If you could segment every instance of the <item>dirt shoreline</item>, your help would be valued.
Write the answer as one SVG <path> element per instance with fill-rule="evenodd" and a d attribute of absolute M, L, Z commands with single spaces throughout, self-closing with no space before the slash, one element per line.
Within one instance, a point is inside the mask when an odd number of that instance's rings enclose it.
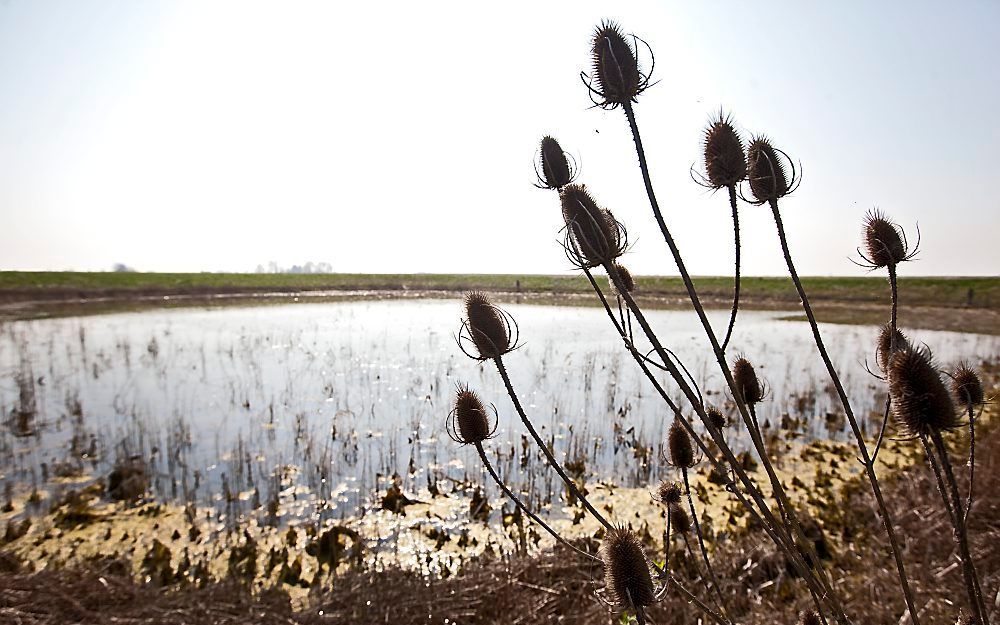
<path fill-rule="evenodd" d="M 461 296 L 462 290 L 440 289 L 341 289 L 307 290 L 280 287 L 264 291 L 239 287 L 225 288 L 192 287 L 177 289 L 114 289 L 92 290 L 64 289 L 16 289 L 0 291 L 0 321 L 5 321 L 143 311 L 166 308 L 244 306 L 326 302 L 375 299 L 453 298 Z M 904 327 L 1000 335 L 1000 310 L 984 307 L 968 307 L 937 305 L 906 305 L 899 306 L 901 323 Z M 886 304 L 862 299 L 821 297 L 812 300 L 814 310 L 820 322 L 864 325 L 884 323 L 887 315 Z M 497 301 L 556 305 L 597 306 L 598 300 L 586 293 L 494 291 Z M 786 318 L 793 320 L 804 319 L 797 300 L 748 295 L 741 298 L 741 308 L 747 310 L 795 311 Z M 638 296 L 641 305 L 654 309 L 684 310 L 690 307 L 687 297 L 682 294 L 646 293 Z M 720 310 L 729 309 L 730 299 L 709 294 L 701 299 L 706 308 Z"/>

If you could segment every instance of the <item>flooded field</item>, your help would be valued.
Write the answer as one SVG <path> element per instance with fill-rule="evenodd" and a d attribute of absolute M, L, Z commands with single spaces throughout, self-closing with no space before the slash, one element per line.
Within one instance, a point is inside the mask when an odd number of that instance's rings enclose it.
<path fill-rule="evenodd" d="M 6 425 L 0 431 L 0 462 L 6 518 L 24 518 L 50 511 L 52 502 L 98 481 L 108 485 L 104 498 L 130 499 L 136 486 L 151 500 L 199 511 L 221 531 L 250 523 L 275 530 L 346 522 L 363 529 L 371 552 L 400 549 L 399 533 L 385 520 L 411 503 L 444 492 L 458 495 L 419 509 L 449 531 L 467 525 L 469 505 L 484 496 L 497 510 L 505 502 L 483 471 L 474 450 L 457 446 L 444 431 L 456 383 L 466 382 L 501 414 L 498 435 L 488 447 L 502 473 L 536 505 L 558 503 L 563 487 L 522 435 L 523 431 L 495 369 L 464 357 L 454 341 L 463 309 L 459 300 L 391 300 L 215 309 L 187 309 L 7 323 L 0 331 L 0 405 Z M 644 379 L 600 309 L 511 304 L 524 346 L 505 358 L 516 389 L 543 434 L 583 477 L 624 487 L 647 488 L 665 469 L 657 459 L 670 416 Z M 760 420 L 799 441 L 843 438 L 845 425 L 805 323 L 779 320 L 784 312 L 743 312 L 729 351 L 752 359 L 770 391 L 759 410 Z M 881 419 L 884 385 L 865 370 L 865 361 L 872 363 L 876 328 L 827 324 L 822 330 L 856 409 L 874 434 Z M 713 404 L 732 408 L 694 315 L 677 311 L 653 311 L 648 314 L 664 343 L 676 352 Z M 910 338 L 930 345 L 942 366 L 961 358 L 976 362 L 1000 355 L 1000 337 L 917 330 Z M 729 313 L 716 312 L 711 319 L 721 326 Z"/>

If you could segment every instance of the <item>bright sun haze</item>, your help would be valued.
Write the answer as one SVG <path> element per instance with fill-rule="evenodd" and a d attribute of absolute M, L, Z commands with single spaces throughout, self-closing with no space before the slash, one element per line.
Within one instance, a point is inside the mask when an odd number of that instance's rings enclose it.
<path fill-rule="evenodd" d="M 917 225 L 927 237 L 911 275 L 996 275 L 1000 262 L 1000 199 L 991 187 L 1000 137 L 993 120 L 1000 103 L 995 63 L 1000 54 L 1000 3 L 845 3 L 762 5 L 755 3 L 481 3 L 47 2 L 5 0 L 0 12 L 0 268 L 39 270 L 107 270 L 118 261 L 146 271 L 253 271 L 257 264 L 323 262 L 342 272 L 562 273 L 570 270 L 557 242 L 560 216 L 555 194 L 534 188 L 533 154 L 542 135 L 553 134 L 582 164 L 581 180 L 639 237 L 626 262 L 638 274 L 675 274 L 648 207 L 622 111 L 592 110 L 578 70 L 589 70 L 589 32 L 605 17 L 646 40 L 656 54 L 655 81 L 636 106 L 659 199 L 693 274 L 732 273 L 731 217 L 724 192 L 712 195 L 691 181 L 689 167 L 699 165 L 702 130 L 714 111 L 730 111 L 744 134 L 764 133 L 804 168 L 804 184 L 781 205 L 801 274 L 859 275 L 851 261 L 865 211 L 878 206 L 916 237 Z M 783 274 L 784 266 L 767 209 L 741 206 L 744 275 Z"/>

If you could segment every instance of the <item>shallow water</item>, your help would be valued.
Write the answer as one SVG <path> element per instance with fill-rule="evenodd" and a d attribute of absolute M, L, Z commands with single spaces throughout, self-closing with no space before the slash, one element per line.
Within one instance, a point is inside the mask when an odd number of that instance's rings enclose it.
<path fill-rule="evenodd" d="M 444 424 L 456 383 L 466 382 L 500 412 L 498 435 L 488 446 L 501 471 L 539 502 L 549 501 L 561 491 L 532 447 L 522 447 L 522 428 L 492 364 L 478 364 L 462 354 L 454 341 L 463 307 L 458 300 L 406 300 L 283 305 L 251 308 L 189 309 L 7 323 L 0 334 L 0 406 L 7 422 L 0 435 L 0 469 L 7 494 L 63 487 L 106 475 L 117 460 L 136 456 L 153 476 L 150 492 L 157 497 L 225 507 L 227 518 L 241 518 L 276 501 L 271 520 L 347 518 L 373 503 L 394 473 L 409 493 L 448 480 L 483 482 L 479 458 L 447 437 Z M 602 309 L 512 304 L 507 308 L 519 325 L 523 347 L 504 358 L 516 389 L 543 436 L 574 460 L 582 460 L 590 476 L 632 486 L 649 485 L 663 470 L 656 460 L 670 415 L 621 344 Z M 779 320 L 784 312 L 742 312 L 728 353 L 747 355 L 770 390 L 759 409 L 760 421 L 777 427 L 785 414 L 803 423 L 791 426 L 802 439 L 845 436 L 836 400 L 805 323 Z M 883 383 L 866 372 L 877 328 L 823 324 L 822 332 L 856 410 L 873 433 L 884 401 Z M 652 311 L 647 314 L 663 343 L 679 356 L 712 403 L 727 406 L 722 382 L 695 315 L 680 311 Z M 930 345 L 943 367 L 961 358 L 974 362 L 1000 355 L 1000 337 L 916 330 L 910 338 Z M 20 437 L 17 415 L 27 407 L 36 413 Z M 709 313 L 717 329 L 728 320 L 728 312 Z M 679 392 L 662 378 L 681 405 Z"/>

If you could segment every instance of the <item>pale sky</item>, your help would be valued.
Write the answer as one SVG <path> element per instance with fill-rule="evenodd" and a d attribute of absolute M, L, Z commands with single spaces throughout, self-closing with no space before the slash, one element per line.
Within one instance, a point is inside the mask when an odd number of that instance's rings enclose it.
<path fill-rule="evenodd" d="M 552 134 L 583 163 L 581 180 L 628 228 L 636 243 L 625 261 L 637 274 L 674 274 L 674 266 L 648 209 L 623 113 L 592 108 L 577 74 L 589 66 L 589 35 L 603 17 L 648 40 L 656 55 L 655 85 L 639 98 L 637 113 L 661 206 L 693 274 L 731 273 L 731 224 L 725 193 L 712 195 L 690 181 L 688 167 L 699 159 L 702 130 L 713 110 L 730 110 L 743 131 L 764 133 L 805 167 L 804 183 L 782 206 L 800 273 L 858 275 L 851 262 L 865 211 L 877 205 L 912 233 L 918 221 L 923 237 L 919 262 L 900 270 L 902 275 L 997 275 L 1000 271 L 1000 194 L 994 188 L 1000 151 L 1000 2 L 652 2 L 355 3 L 333 2 L 0 0 L 0 269 L 106 270 L 116 262 L 151 271 L 252 270 L 259 264 L 329 261 L 336 271 L 558 273 L 569 270 L 556 240 L 561 218 L 555 193 L 534 189 L 533 153 L 542 134 Z M 769 275 L 784 272 L 768 210 L 743 204 L 744 274 Z"/>

